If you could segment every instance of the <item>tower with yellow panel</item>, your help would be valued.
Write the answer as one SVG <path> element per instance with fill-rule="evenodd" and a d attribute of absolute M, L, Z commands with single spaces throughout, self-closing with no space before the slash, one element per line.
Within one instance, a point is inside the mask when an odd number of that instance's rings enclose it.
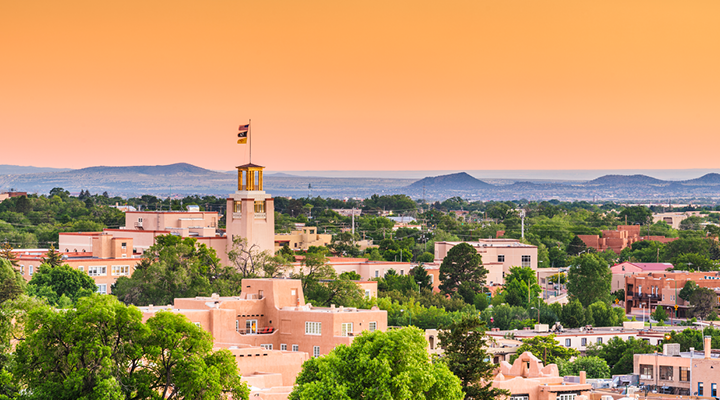
<path fill-rule="evenodd" d="M 247 239 L 249 245 L 254 245 L 257 250 L 261 251 L 268 250 L 271 255 L 274 251 L 274 199 L 263 190 L 263 167 L 255 164 L 246 164 L 238 167 L 238 187 L 236 192 L 230 195 L 227 201 L 226 228 L 227 250 L 231 251 L 233 238 L 240 236 Z"/>

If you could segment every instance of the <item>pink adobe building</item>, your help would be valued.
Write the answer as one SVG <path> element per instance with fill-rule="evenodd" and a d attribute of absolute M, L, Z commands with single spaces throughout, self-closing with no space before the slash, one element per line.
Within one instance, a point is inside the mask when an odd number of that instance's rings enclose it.
<path fill-rule="evenodd" d="M 720 352 L 711 348 L 711 337 L 705 336 L 702 353 L 691 348 L 688 352 L 680 352 L 680 343 L 663 344 L 663 353 L 643 354 L 634 354 L 634 374 L 639 375 L 640 384 L 650 387 L 660 393 L 672 395 L 688 395 L 718 398 L 718 385 L 720 385 Z"/>
<path fill-rule="evenodd" d="M 367 281 L 373 278 L 383 277 L 388 271 L 393 270 L 399 275 L 407 275 L 414 266 L 412 263 L 406 262 L 373 261 L 363 258 L 328 257 L 328 264 L 333 267 L 338 275 L 344 272 L 355 272 L 361 276 L 361 280 Z M 302 262 L 303 256 L 297 256 L 296 261 L 293 265 L 295 271 L 298 271 L 302 266 Z"/>
<path fill-rule="evenodd" d="M 641 225 L 619 225 L 616 230 L 605 230 L 601 231 L 602 238 L 598 235 L 577 235 L 585 244 L 588 247 L 594 248 L 600 252 L 610 249 L 619 254 L 625 248 L 639 241 L 648 240 L 657 241 L 663 243 L 668 243 L 678 239 L 676 238 L 668 238 L 661 236 L 641 236 Z"/>
<path fill-rule="evenodd" d="M 556 364 L 543 365 L 542 361 L 529 352 L 524 352 L 511 365 L 506 361 L 501 361 L 500 365 L 492 382 L 492 387 L 510 391 L 510 399 L 525 400 L 576 400 L 587 399 L 591 389 L 591 385 L 586 383 L 584 371 L 580 373 L 580 384 L 568 384 L 563 382 L 563 377 L 559 376 L 558 368 Z"/>
<path fill-rule="evenodd" d="M 657 307 L 664 307 L 669 316 L 675 314 L 674 306 L 678 305 L 678 317 L 685 317 L 686 311 L 690 308 L 689 303 L 678 297 L 687 280 L 694 281 L 698 286 L 713 289 L 716 293 L 720 293 L 720 272 L 715 271 L 709 272 L 695 272 L 679 271 L 675 272 L 663 271 L 657 272 L 644 272 L 625 276 L 625 305 L 626 313 L 631 314 L 638 311 L 647 313 L 651 312 Z"/>
<path fill-rule="evenodd" d="M 614 292 L 620 289 L 625 289 L 625 278 L 626 276 L 644 272 L 657 272 L 675 269 L 671 263 L 641 263 L 623 262 L 610 267 L 612 276 L 611 291 Z"/>
<path fill-rule="evenodd" d="M 476 242 L 464 242 L 473 246 L 482 257 L 483 266 L 488 270 L 486 281 L 488 285 L 503 285 L 505 275 L 509 273 L 511 267 L 530 267 L 536 272 L 538 268 L 537 247 L 522 243 L 516 239 L 482 239 Z M 435 242 L 435 258 L 434 263 L 439 267 L 449 250 L 456 245 L 463 242 Z"/>
<path fill-rule="evenodd" d="M 120 276 L 130 276 L 134 270 L 135 266 L 140 262 L 139 256 L 132 254 L 130 239 L 118 238 L 114 240 L 107 240 L 114 238 L 97 233 L 94 237 L 96 244 L 94 252 L 62 252 L 63 262 L 73 268 L 86 272 L 95 280 L 98 293 L 106 294 L 111 292 L 111 287 Z M 37 271 L 48 251 L 47 249 L 24 249 L 14 251 L 18 258 L 19 270 L 24 279 L 29 282 L 33 274 Z"/>
<path fill-rule="evenodd" d="M 304 296 L 300 280 L 283 279 L 243 279 L 242 284 L 242 295 L 234 297 L 203 297 L 174 299 L 173 311 L 184 315 L 214 336 L 216 346 L 227 348 L 234 346 L 252 346 L 275 350 L 303 352 L 316 356 L 327 354 L 338 345 L 343 344 L 349 345 L 355 336 L 363 331 L 387 330 L 387 312 L 374 307 L 370 310 L 338 307 L 316 307 L 305 303 Z M 157 307 L 143 308 L 148 318 Z"/>
<path fill-rule="evenodd" d="M 129 211 L 125 213 L 125 227 L 118 229 L 106 229 L 102 233 L 120 238 L 132 238 L 134 252 L 140 254 L 153 245 L 157 236 L 171 234 L 183 237 L 191 237 L 215 250 L 222 263 L 226 265 L 230 264 L 227 253 L 231 248 L 235 237 L 247 238 L 248 243 L 259 250 L 274 253 L 274 199 L 263 191 L 263 167 L 252 164 L 238 166 L 238 190 L 228 196 L 227 203 L 226 228 L 224 232 L 218 228 L 219 214 L 215 212 L 203 212 L 197 207 L 190 206 L 188 211 Z M 59 248 L 68 251 L 93 252 L 93 239 L 83 234 L 67 233 L 60 233 Z"/>

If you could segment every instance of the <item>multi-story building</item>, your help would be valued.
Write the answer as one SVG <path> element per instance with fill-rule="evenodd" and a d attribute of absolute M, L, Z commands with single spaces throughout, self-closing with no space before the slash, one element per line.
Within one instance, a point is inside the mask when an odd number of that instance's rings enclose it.
<path fill-rule="evenodd" d="M 631 275 L 647 272 L 661 272 L 674 269 L 673 263 L 645 263 L 623 262 L 610 267 L 612 276 L 611 287 L 611 293 L 621 289 L 625 289 L 625 277 Z"/>
<path fill-rule="evenodd" d="M 242 295 L 234 297 L 221 297 L 217 296 L 175 299 L 173 306 L 160 307 L 152 306 L 141 308 L 147 320 L 159 310 L 166 310 L 185 315 L 189 320 L 212 334 L 216 346 L 226 348 L 249 346 L 269 350 L 307 353 L 314 357 L 325 355 L 340 344 L 350 345 L 355 336 L 364 331 L 387 330 L 387 312 L 374 307 L 370 310 L 340 307 L 316 307 L 305 303 L 301 280 L 279 279 L 243 279 L 242 284 Z"/>
<path fill-rule="evenodd" d="M 639 383 L 658 393 L 687 396 L 691 395 L 717 398 L 720 381 L 720 351 L 711 349 L 711 337 L 705 336 L 704 341 L 704 348 L 701 353 L 692 348 L 687 352 L 680 352 L 680 343 L 663 344 L 663 353 L 643 354 L 634 354 L 634 374 L 639 375 Z"/>
<path fill-rule="evenodd" d="M 668 238 L 661 236 L 641 236 L 641 225 L 619 225 L 616 230 L 604 230 L 600 232 L 602 236 L 596 235 L 577 235 L 584 242 L 587 247 L 593 248 L 600 252 L 610 249 L 619 254 L 625 248 L 639 241 L 648 240 L 657 241 L 663 243 L 668 243 L 678 238 Z"/>
<path fill-rule="evenodd" d="M 690 307 L 689 303 L 677 296 L 687 281 L 694 281 L 698 286 L 712 289 L 720 294 L 720 272 L 715 271 L 709 272 L 695 272 L 679 271 L 675 272 L 665 271 L 637 273 L 625 276 L 625 308 L 627 315 L 638 311 L 647 313 L 652 311 L 659 306 L 664 308 L 669 315 L 675 315 L 675 306 L 677 306 L 677 317 L 685 317 L 687 311 Z"/>
<path fill-rule="evenodd" d="M 439 267 L 449 250 L 456 245 L 462 243 L 466 243 L 474 247 L 482 257 L 482 264 L 488 271 L 486 281 L 488 285 L 504 285 L 504 281 L 505 275 L 509 273 L 511 267 L 530 267 L 534 270 L 538 269 L 537 247 L 532 245 L 525 244 L 516 239 L 482 239 L 476 242 L 435 242 L 435 256 L 434 265 Z M 431 268 L 434 266 L 427 266 Z"/>
<path fill-rule="evenodd" d="M 302 250 L 307 251 L 312 246 L 328 246 L 332 241 L 332 235 L 328 234 L 319 234 L 316 227 L 305 226 L 300 229 L 287 234 L 275 234 L 274 244 L 275 243 L 274 251 L 276 252 L 284 246 L 288 246 L 291 250 Z"/>
<path fill-rule="evenodd" d="M 230 264 L 227 254 L 232 248 L 234 238 L 239 237 L 247 239 L 248 245 L 260 251 L 274 252 L 274 199 L 263 191 L 263 167 L 252 164 L 238 166 L 238 190 L 228 196 L 227 203 L 226 230 L 219 230 L 219 213 L 200 211 L 198 206 L 190 206 L 187 211 L 126 211 L 125 216 L 125 227 L 118 229 L 106 229 L 102 233 L 118 237 L 133 239 L 133 248 L 135 252 L 141 254 L 153 245 L 157 236 L 169 234 L 193 238 L 215 250 L 217 255 L 224 264 Z M 91 237 L 72 233 L 60 233 L 59 248 L 68 251 L 92 252 L 94 243 Z"/>

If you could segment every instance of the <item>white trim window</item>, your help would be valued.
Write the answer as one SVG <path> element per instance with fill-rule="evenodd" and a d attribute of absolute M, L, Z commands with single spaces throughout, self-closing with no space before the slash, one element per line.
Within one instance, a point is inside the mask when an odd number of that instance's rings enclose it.
<path fill-rule="evenodd" d="M 25 266 L 23 265 L 21 265 L 21 275 L 25 275 Z"/>
<path fill-rule="evenodd" d="M 313 349 L 313 357 L 319 357 L 320 355 L 320 347 L 318 346 L 314 346 Z"/>
<path fill-rule="evenodd" d="M 107 295 L 107 284 L 97 284 L 97 293 L 105 295 L 106 293 Z"/>
<path fill-rule="evenodd" d="M 368 329 L 371 332 L 375 331 L 377 328 L 377 322 L 373 321 L 371 322 L 369 322 Z"/>
<path fill-rule="evenodd" d="M 78 270 L 82 272 L 84 272 L 85 269 L 84 266 L 78 266 Z"/>
<path fill-rule="evenodd" d="M 105 266 L 89 266 L 88 269 L 88 275 L 93 276 L 103 276 L 107 275 L 107 267 Z"/>
<path fill-rule="evenodd" d="M 287 344 L 281 344 L 281 351 L 287 351 Z"/>
<path fill-rule="evenodd" d="M 575 400 L 576 394 L 560 394 L 555 398 L 558 400 Z"/>
<path fill-rule="evenodd" d="M 29 276 L 32 276 L 34 273 L 34 268 L 31 264 L 30 266 L 29 264 L 28 269 Z"/>
<path fill-rule="evenodd" d="M 370 299 L 372 297 L 372 293 L 370 289 L 366 289 L 365 292 L 365 298 Z"/>
<path fill-rule="evenodd" d="M 322 331 L 322 323 L 320 322 L 310 322 L 306 321 L 305 324 L 305 334 L 308 335 L 321 335 Z"/>
<path fill-rule="evenodd" d="M 498 254 L 498 262 L 505 262 L 505 255 L 503 254 Z"/>
<path fill-rule="evenodd" d="M 531 256 L 529 255 L 522 255 L 521 258 L 521 267 L 531 267 Z"/>
<path fill-rule="evenodd" d="M 565 347 L 571 347 L 571 339 L 567 338 L 569 339 L 565 339 Z"/>
<path fill-rule="evenodd" d="M 273 344 L 261 344 L 260 347 L 266 350 L 273 350 Z"/>
<path fill-rule="evenodd" d="M 194 325 L 198 327 L 198 328 L 202 328 L 201 323 L 199 322 L 194 322 Z"/>
<path fill-rule="evenodd" d="M 292 347 L 292 351 L 294 352 L 298 352 L 299 350 L 299 345 L 295 344 L 293 344 Z"/>
<path fill-rule="evenodd" d="M 353 332 L 353 325 L 352 321 L 347 323 L 342 323 L 341 326 L 341 336 L 345 337 L 348 336 L 352 336 Z"/>
<path fill-rule="evenodd" d="M 128 276 L 129 274 L 129 265 L 115 265 L 113 266 L 112 267 L 112 275 L 115 276 Z"/>

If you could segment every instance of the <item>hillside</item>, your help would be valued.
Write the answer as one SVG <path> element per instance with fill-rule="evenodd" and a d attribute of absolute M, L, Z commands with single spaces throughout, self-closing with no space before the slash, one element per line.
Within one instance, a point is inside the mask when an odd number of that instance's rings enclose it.
<path fill-rule="evenodd" d="M 486 189 L 494 187 L 494 186 L 475 178 L 464 172 L 458 173 L 424 178 L 406 187 L 409 190 L 422 190 L 423 186 L 427 190 L 469 190 Z"/>
<path fill-rule="evenodd" d="M 695 179 L 689 180 L 682 182 L 688 185 L 720 185 L 720 174 L 716 173 L 709 173 L 701 177 Z"/>
<path fill-rule="evenodd" d="M 606 175 L 590 181 L 586 184 L 603 185 L 655 185 L 668 183 L 665 181 L 661 180 L 644 175 Z"/>

